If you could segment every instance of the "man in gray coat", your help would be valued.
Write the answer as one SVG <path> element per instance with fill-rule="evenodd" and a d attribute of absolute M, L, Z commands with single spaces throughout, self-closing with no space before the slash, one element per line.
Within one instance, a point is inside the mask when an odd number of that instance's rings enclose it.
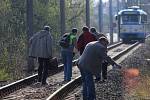
<path fill-rule="evenodd" d="M 108 64 L 107 61 L 103 61 L 101 68 L 102 70 L 102 77 L 103 83 L 107 78 L 107 68 Z M 95 35 L 97 40 L 101 37 L 103 37 L 107 38 L 103 33 L 99 33 L 97 32 L 95 27 L 91 27 L 90 30 L 91 33 Z M 96 74 L 96 79 L 94 80 L 98 81 L 101 80 L 101 74 L 100 72 L 97 76 Z"/>
<path fill-rule="evenodd" d="M 38 71 L 38 82 L 42 82 L 42 85 L 45 85 L 46 84 L 46 80 L 48 75 L 49 61 L 52 57 L 52 37 L 50 33 L 50 27 L 48 26 L 44 26 L 44 30 L 42 30 L 39 32 L 38 32 L 31 37 L 29 43 L 30 44 L 29 51 L 29 57 L 39 58 L 38 59 L 39 66 Z"/>
<path fill-rule="evenodd" d="M 107 46 L 109 42 L 108 41 L 105 37 L 100 37 L 98 41 L 91 42 L 87 44 L 82 55 L 80 57 L 78 62 L 78 66 L 81 73 L 81 76 L 83 84 L 83 100 L 95 100 L 96 98 L 95 92 L 95 88 L 93 79 L 93 75 L 96 75 L 100 73 L 101 71 L 102 62 L 105 60 L 107 60 L 107 62 L 114 66 L 115 65 L 119 67 L 121 67 L 111 59 L 107 54 Z"/>

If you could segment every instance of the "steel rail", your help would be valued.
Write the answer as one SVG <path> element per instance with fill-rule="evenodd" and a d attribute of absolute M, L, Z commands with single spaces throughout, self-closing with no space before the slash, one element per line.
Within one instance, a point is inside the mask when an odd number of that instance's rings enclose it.
<path fill-rule="evenodd" d="M 25 87 L 32 84 L 32 83 L 36 82 L 37 78 L 38 78 L 38 74 L 33 74 L 35 75 L 32 75 L 23 79 L 17 81 L 9 84 L 2 87 L 0 87 L 0 98 L 1 98 L 15 91 Z M 49 76 L 51 76 L 62 71 L 63 69 L 63 64 L 59 65 L 57 70 L 53 70 L 49 72 Z M 117 47 L 117 46 L 122 44 L 122 42 L 120 42 L 109 46 L 108 49 L 109 50 L 114 48 Z M 77 59 L 73 61 L 73 65 L 75 65 L 77 60 L 79 59 Z"/>
<path fill-rule="evenodd" d="M 63 99 L 69 92 L 73 90 L 77 87 L 81 85 L 81 76 L 78 76 L 78 77 L 66 84 L 56 91 L 45 100 L 63 100 Z M 118 54 L 113 57 L 111 58 L 116 61 L 117 60 L 122 56 L 129 52 L 131 50 L 139 44 L 139 42 L 137 42 L 133 44 L 126 49 L 122 51 Z"/>

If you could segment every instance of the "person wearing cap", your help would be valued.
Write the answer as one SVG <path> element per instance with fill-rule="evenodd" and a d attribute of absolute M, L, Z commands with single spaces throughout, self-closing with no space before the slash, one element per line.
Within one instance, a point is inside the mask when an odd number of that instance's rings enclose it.
<path fill-rule="evenodd" d="M 103 36 L 107 38 L 103 33 L 101 33 L 97 32 L 95 27 L 91 27 L 90 30 L 91 33 L 94 34 L 97 40 L 101 37 Z"/>
<path fill-rule="evenodd" d="M 119 65 L 112 60 L 107 54 L 107 46 L 109 42 L 108 42 L 107 38 L 103 37 L 101 37 L 97 40 L 99 41 L 94 41 L 87 44 L 81 56 L 80 56 L 78 61 L 77 64 L 81 74 L 81 77 L 83 85 L 83 100 L 96 100 L 95 87 L 93 79 L 93 75 L 94 76 L 100 73 L 101 71 L 102 62 L 105 60 L 107 60 L 107 62 L 114 66 L 115 65 L 119 67 L 121 66 Z"/>
<path fill-rule="evenodd" d="M 102 67 L 102 81 L 104 82 L 107 78 L 107 68 L 108 64 L 107 61 L 103 61 L 102 65 L 101 69 Z M 99 33 L 97 32 L 95 27 L 91 27 L 90 30 L 91 33 L 94 34 L 97 40 L 101 37 L 103 37 L 107 38 L 103 33 Z M 94 80 L 99 81 L 101 80 L 101 74 L 100 72 L 97 76 L 96 74 L 96 79 Z"/>
<path fill-rule="evenodd" d="M 82 29 L 83 32 L 81 33 L 77 41 L 77 48 L 80 53 L 81 56 L 83 52 L 85 47 L 89 42 L 96 41 L 97 40 L 95 35 L 90 32 L 89 33 L 89 28 L 86 26 L 85 25 Z"/>
<path fill-rule="evenodd" d="M 44 29 L 38 32 L 31 37 L 29 41 L 29 57 L 37 58 L 38 60 L 39 65 L 38 70 L 38 82 L 39 82 L 43 85 L 44 85 L 48 84 L 46 82 L 46 80 L 48 76 L 49 61 L 52 57 L 52 37 L 50 32 L 51 28 L 48 26 L 44 26 Z"/>
<path fill-rule="evenodd" d="M 76 43 L 76 39 L 77 29 L 76 28 L 72 28 L 71 32 L 69 33 L 65 33 L 68 34 L 69 42 L 69 46 L 66 48 L 61 47 L 61 53 L 62 59 L 64 66 L 64 82 L 67 82 L 71 80 L 72 74 L 72 63 L 73 59 L 75 52 L 74 54 L 74 50 Z"/>

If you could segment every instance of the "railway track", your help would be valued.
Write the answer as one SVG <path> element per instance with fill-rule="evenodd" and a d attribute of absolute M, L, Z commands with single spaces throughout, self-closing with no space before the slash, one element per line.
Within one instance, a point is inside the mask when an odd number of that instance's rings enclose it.
<path fill-rule="evenodd" d="M 30 85 L 36 82 L 37 80 L 37 74 L 30 76 L 26 78 L 22 79 L 12 83 L 2 87 L 0 87 L 0 98 L 2 98 L 10 94 L 11 93 L 12 93 L 20 89 L 25 88 L 25 87 Z M 56 74 L 61 72 L 63 69 L 63 64 L 59 65 L 59 66 L 57 70 L 52 70 L 49 74 L 49 76 L 52 76 Z M 118 47 L 116 46 L 123 44 L 120 42 L 118 43 L 117 43 L 108 47 L 108 50 L 110 50 L 116 47 Z M 76 60 L 75 61 L 74 59 L 73 64 L 75 64 Z"/>
<path fill-rule="evenodd" d="M 62 86 L 66 84 L 64 83 L 63 82 L 63 72 L 59 72 L 61 73 L 58 73 L 48 78 L 47 81 L 50 84 L 47 86 L 43 87 L 34 85 L 34 84 L 31 85 L 21 89 L 5 97 L 4 96 L 4 100 L 18 100 L 25 99 L 29 100 L 33 99 L 44 100 L 48 97 L 48 95 L 53 93 L 58 89 L 62 87 Z M 123 44 L 118 47 L 114 48 L 113 47 L 110 51 L 109 49 L 110 54 L 114 53 L 114 54 L 120 51 L 120 48 L 124 49 L 129 46 L 131 45 Z M 80 74 L 77 67 L 74 67 L 73 70 L 73 78 L 71 79 L 74 79 L 80 75 Z"/>
<path fill-rule="evenodd" d="M 48 97 L 46 100 L 63 100 L 65 96 L 73 90 L 77 88 L 77 87 L 81 85 L 81 76 L 78 76 L 78 77 L 68 83 L 64 85 Z M 135 43 L 131 45 L 129 45 L 123 44 L 118 47 L 115 48 L 108 51 L 108 55 L 109 55 L 116 61 L 121 57 L 127 53 L 139 44 L 137 41 L 136 43 Z M 72 100 L 73 98 L 71 97 L 66 100 Z"/>

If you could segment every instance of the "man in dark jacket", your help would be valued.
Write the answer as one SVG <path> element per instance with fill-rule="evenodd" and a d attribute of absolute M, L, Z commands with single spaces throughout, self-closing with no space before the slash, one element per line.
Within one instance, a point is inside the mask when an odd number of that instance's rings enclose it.
<path fill-rule="evenodd" d="M 108 65 L 107 61 L 103 61 L 102 66 L 102 77 L 103 83 L 107 78 L 107 67 Z M 107 38 L 103 33 L 99 33 L 97 32 L 95 27 L 91 27 L 90 30 L 90 32 L 96 36 L 97 40 L 101 37 L 103 37 Z M 97 76 L 96 74 L 96 79 L 95 80 L 97 81 L 101 80 L 101 74 L 100 72 Z"/>
<path fill-rule="evenodd" d="M 103 37 L 101 36 L 108 38 L 102 33 L 97 32 L 95 27 L 91 27 L 90 30 L 91 33 L 94 34 L 97 40 L 101 37 Z"/>
<path fill-rule="evenodd" d="M 107 60 L 107 62 L 114 66 L 114 65 L 119 66 L 119 65 L 112 60 L 107 54 L 107 50 L 108 40 L 104 37 L 100 37 L 98 41 L 94 41 L 87 44 L 83 53 L 80 57 L 78 62 L 78 66 L 81 73 L 81 76 L 83 84 L 83 100 L 95 100 L 96 98 L 95 91 L 95 87 L 93 79 L 93 75 L 96 75 L 100 73 L 101 71 L 101 67 L 104 60 Z"/>
<path fill-rule="evenodd" d="M 80 35 L 77 41 L 77 48 L 80 53 L 80 56 L 83 52 L 85 47 L 89 42 L 96 41 L 97 40 L 94 34 L 93 34 L 89 32 L 89 28 L 85 26 L 85 27 L 82 28 L 83 33 Z"/>
<path fill-rule="evenodd" d="M 38 69 L 38 82 L 42 82 L 42 85 L 45 85 L 46 84 L 46 80 L 48 75 L 49 61 L 52 57 L 52 37 L 50 33 L 50 27 L 48 26 L 44 26 L 44 30 L 42 30 L 39 32 L 38 32 L 31 37 L 29 42 L 30 44 L 29 53 L 29 57 L 39 58 L 38 59 L 39 66 Z"/>

